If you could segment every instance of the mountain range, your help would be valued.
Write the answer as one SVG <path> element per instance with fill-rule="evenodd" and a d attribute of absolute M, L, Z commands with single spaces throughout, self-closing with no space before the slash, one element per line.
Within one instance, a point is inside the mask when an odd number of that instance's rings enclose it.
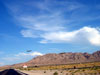
<path fill-rule="evenodd" d="M 31 60 L 24 63 L 21 63 L 8 66 L 6 67 L 22 67 L 23 65 L 34 66 L 38 66 L 49 65 L 53 65 L 68 64 L 79 63 L 94 62 L 99 62 L 100 60 L 100 51 L 97 51 L 91 54 L 87 53 L 74 53 L 70 52 L 66 53 L 65 52 L 57 54 L 55 53 L 46 54 L 42 56 L 38 56 L 32 59 Z"/>

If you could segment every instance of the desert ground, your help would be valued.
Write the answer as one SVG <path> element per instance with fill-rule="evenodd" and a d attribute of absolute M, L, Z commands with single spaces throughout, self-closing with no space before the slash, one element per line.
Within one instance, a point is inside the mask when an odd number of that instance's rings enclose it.
<path fill-rule="evenodd" d="M 17 68 L 12 68 L 14 69 L 18 72 L 23 74 L 24 73 L 30 75 L 100 75 L 100 62 L 92 62 L 90 63 L 86 63 L 72 64 L 67 64 L 63 65 L 65 64 L 59 65 L 52 65 L 40 66 L 36 66 L 24 68 L 23 67 Z M 3 67 L 1 71 L 5 70 L 4 69 Z"/>
<path fill-rule="evenodd" d="M 29 71 L 23 70 L 20 71 L 30 75 L 100 75 L 100 72 L 96 71 L 85 70 L 81 70 L 75 69 L 77 70 L 73 69 L 75 70 L 33 70 Z"/>
<path fill-rule="evenodd" d="M 95 62 L 93 63 L 85 63 L 81 64 L 83 63 L 79 64 L 75 64 L 63 65 L 59 65 L 47 66 L 33 67 L 28 68 L 24 69 L 23 68 L 19 69 L 18 70 L 24 73 L 31 75 L 100 75 L 100 62 Z"/>

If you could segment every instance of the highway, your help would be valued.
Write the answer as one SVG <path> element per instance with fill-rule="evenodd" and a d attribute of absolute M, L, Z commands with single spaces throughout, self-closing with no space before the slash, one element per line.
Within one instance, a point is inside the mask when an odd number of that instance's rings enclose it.
<path fill-rule="evenodd" d="M 5 70 L 0 72 L 0 75 L 29 75 L 24 73 L 23 73 L 19 71 L 17 71 L 13 69 L 7 69 Z"/>

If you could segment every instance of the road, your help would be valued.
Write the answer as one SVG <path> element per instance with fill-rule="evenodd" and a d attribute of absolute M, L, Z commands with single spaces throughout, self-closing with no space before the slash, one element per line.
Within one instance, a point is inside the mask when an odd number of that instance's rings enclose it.
<path fill-rule="evenodd" d="M 19 71 L 17 71 L 13 69 L 7 69 L 5 70 L 0 72 L 0 75 L 29 75 L 24 73 L 23 73 Z"/>

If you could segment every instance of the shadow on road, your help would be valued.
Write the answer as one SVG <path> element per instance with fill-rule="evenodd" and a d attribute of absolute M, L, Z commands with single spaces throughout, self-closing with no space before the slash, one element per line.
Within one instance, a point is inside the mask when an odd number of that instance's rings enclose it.
<path fill-rule="evenodd" d="M 3 71 L 2 72 L 1 70 L 0 75 L 27 75 L 29 74 L 21 73 L 20 73 L 13 69 L 8 69 Z"/>

